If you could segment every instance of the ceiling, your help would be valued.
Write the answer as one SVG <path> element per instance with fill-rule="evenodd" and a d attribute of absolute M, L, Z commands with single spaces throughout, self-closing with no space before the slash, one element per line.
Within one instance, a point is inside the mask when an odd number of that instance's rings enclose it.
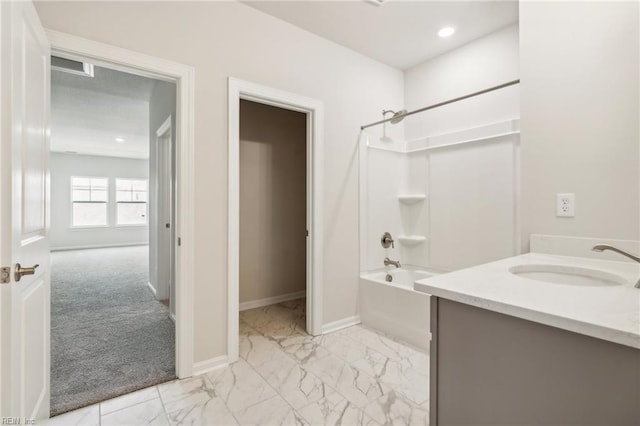
<path fill-rule="evenodd" d="M 518 21 L 518 0 L 490 1 L 426 1 L 387 0 L 380 6 L 375 5 L 377 0 L 335 1 L 242 1 L 247 5 L 349 48 L 393 67 L 404 70 Z M 452 26 L 457 29 L 455 34 L 445 39 L 438 37 L 437 31 L 444 26 Z"/>
<path fill-rule="evenodd" d="M 155 80 L 105 68 L 94 67 L 94 78 L 52 70 L 51 75 L 51 151 L 60 152 L 71 152 L 80 154 L 145 159 L 149 158 L 149 101 Z M 116 138 L 125 139 L 117 143 Z"/>

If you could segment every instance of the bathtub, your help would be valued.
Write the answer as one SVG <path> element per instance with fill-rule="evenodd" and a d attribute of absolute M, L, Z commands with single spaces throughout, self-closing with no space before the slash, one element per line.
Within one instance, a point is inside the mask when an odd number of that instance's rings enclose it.
<path fill-rule="evenodd" d="M 427 278 L 436 274 L 425 270 L 408 267 L 402 268 L 361 274 L 359 295 L 360 311 L 360 317 L 363 324 L 412 345 L 425 350 L 429 350 L 430 312 L 430 295 L 413 290 L 413 282 Z M 384 280 L 387 274 L 391 275 L 392 282 Z"/>

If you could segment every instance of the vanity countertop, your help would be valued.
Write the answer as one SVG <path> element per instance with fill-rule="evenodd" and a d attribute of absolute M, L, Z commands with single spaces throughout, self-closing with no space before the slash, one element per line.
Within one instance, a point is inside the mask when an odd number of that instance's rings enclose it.
<path fill-rule="evenodd" d="M 637 263 L 613 261 L 535 253 L 530 253 L 420 280 L 414 284 L 415 290 L 462 303 L 605 340 L 640 349 L 640 290 L 633 287 L 640 276 L 640 267 Z M 541 264 L 588 268 L 616 274 L 623 277 L 628 284 L 602 287 L 557 284 L 520 277 L 509 272 L 509 268 L 519 265 L 537 265 Z"/>

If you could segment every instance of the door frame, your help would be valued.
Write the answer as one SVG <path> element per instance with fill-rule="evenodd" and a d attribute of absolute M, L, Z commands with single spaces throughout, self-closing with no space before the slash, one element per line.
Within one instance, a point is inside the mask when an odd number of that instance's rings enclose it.
<path fill-rule="evenodd" d="M 319 100 L 231 77 L 228 81 L 228 266 L 227 274 L 228 284 L 228 299 L 227 356 L 230 363 L 238 360 L 239 350 L 239 268 L 240 254 L 239 250 L 240 212 L 239 198 L 240 144 L 240 100 L 246 100 L 299 112 L 306 113 L 306 139 L 307 157 L 306 161 L 307 227 L 309 234 L 307 240 L 306 278 L 307 310 L 306 321 L 307 331 L 314 335 L 322 335 L 323 256 L 323 103 Z"/>
<path fill-rule="evenodd" d="M 170 183 L 173 172 L 171 146 L 173 142 L 172 134 L 172 117 L 170 114 L 167 118 L 156 131 L 155 146 L 156 144 L 155 169 L 155 186 L 154 190 L 155 208 L 155 229 L 154 229 L 156 241 L 155 259 L 156 279 L 156 297 L 160 300 L 164 297 L 168 297 L 170 301 L 170 317 L 175 320 L 171 298 L 172 274 L 173 266 L 169 260 L 170 266 L 169 276 L 166 285 L 160 283 L 159 274 L 158 274 L 161 257 L 159 248 L 165 246 L 160 240 L 160 236 L 166 220 L 164 213 L 160 213 L 167 205 L 160 205 L 160 194 L 164 191 L 160 188 L 160 176 L 166 173 L 166 158 L 163 153 L 164 166 L 160 160 L 160 152 L 167 149 L 165 145 L 167 134 L 169 141 L 169 159 Z M 169 201 L 172 208 L 169 222 L 171 231 L 173 233 L 173 223 L 176 216 L 172 203 L 173 197 L 173 189 L 171 184 L 163 190 L 168 193 Z M 170 243 L 169 252 L 169 259 L 173 256 L 174 247 Z M 163 204 L 167 200 L 163 198 Z M 160 222 L 161 215 L 163 220 Z"/>
<path fill-rule="evenodd" d="M 190 377 L 193 373 L 194 361 L 194 273 L 195 223 L 194 165 L 195 159 L 194 146 L 195 72 L 193 67 L 99 42 L 52 30 L 45 30 L 51 45 L 51 53 L 73 60 L 88 60 L 96 65 L 116 70 L 176 83 L 176 179 L 176 232 L 173 246 L 176 250 L 175 314 L 176 320 L 176 375 L 180 378 Z"/>

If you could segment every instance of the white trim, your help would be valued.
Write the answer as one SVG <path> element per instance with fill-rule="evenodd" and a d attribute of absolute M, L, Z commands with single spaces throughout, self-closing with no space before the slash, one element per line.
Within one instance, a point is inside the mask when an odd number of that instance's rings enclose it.
<path fill-rule="evenodd" d="M 194 254 L 195 236 L 194 223 L 195 219 L 194 168 L 195 157 L 194 150 L 195 72 L 193 67 L 114 46 L 51 30 L 46 30 L 47 37 L 51 43 L 52 53 L 66 58 L 78 60 L 89 59 L 96 65 L 149 77 L 175 82 L 177 90 L 176 103 L 177 110 L 176 125 L 178 197 L 177 204 L 176 238 L 181 238 L 181 246 L 177 247 L 176 268 L 176 373 L 179 378 L 191 377 L 194 367 Z"/>
<path fill-rule="evenodd" d="M 307 332 L 319 336 L 322 332 L 323 235 L 323 105 L 321 101 L 235 78 L 229 78 L 228 97 L 228 264 L 227 348 L 228 362 L 234 362 L 238 359 L 239 345 L 239 209 L 239 150 L 240 98 L 264 104 L 305 113 L 307 117 L 307 226 L 309 233 L 307 240 Z"/>
<path fill-rule="evenodd" d="M 134 73 L 141 76 L 172 82 L 176 82 L 188 73 L 193 73 L 193 67 L 157 57 L 92 40 L 45 28 L 45 32 L 51 44 L 52 55 L 78 61 L 83 61 L 90 59 L 95 65 L 128 73 Z"/>
<path fill-rule="evenodd" d="M 515 135 L 520 135 L 520 130 L 512 131 L 486 136 L 450 143 L 437 145 L 433 145 L 417 148 L 408 148 L 405 144 L 397 148 L 386 147 L 373 145 L 369 145 L 368 148 L 379 150 L 407 154 L 427 151 L 431 151 L 456 147 L 463 145 L 481 143 L 487 143 L 499 141 L 503 138 Z"/>
<path fill-rule="evenodd" d="M 149 280 L 147 283 L 147 285 L 155 297 L 157 296 L 157 292 L 155 288 L 151 283 Z"/>
<path fill-rule="evenodd" d="M 154 212 L 155 224 L 154 229 L 149 232 L 155 233 L 156 245 L 154 252 L 155 258 L 153 263 L 157 284 L 162 282 L 159 276 L 159 265 L 168 259 L 161 259 L 160 250 L 161 244 L 165 249 L 163 233 L 165 229 L 162 223 L 167 223 L 167 218 L 159 213 L 165 206 L 160 206 L 159 200 L 162 192 L 160 186 L 160 176 L 168 171 L 163 167 L 162 168 L 159 161 L 161 149 L 166 155 L 166 139 L 168 136 L 169 144 L 169 156 L 171 156 L 173 142 L 172 129 L 172 115 L 169 115 L 156 131 L 155 148 L 155 168 L 154 181 Z M 171 288 L 174 284 L 172 281 L 174 268 L 170 267 L 169 274 L 167 278 L 166 284 L 159 285 L 158 289 L 162 299 L 171 298 Z M 171 207 L 171 217 L 169 223 L 174 223 L 177 216 L 176 206 L 173 203 L 173 189 L 171 183 L 168 189 L 164 187 L 164 193 L 168 192 L 169 200 Z M 175 245 L 169 248 L 169 257 L 168 262 L 171 263 L 171 258 L 175 258 Z M 173 301 L 170 301 L 170 313 L 174 310 Z M 173 175 L 173 165 L 169 164 L 170 174 Z M 148 211 L 151 207 L 150 203 L 151 199 L 147 198 Z M 164 166 L 166 166 L 166 158 L 162 157 L 165 162 Z M 170 233 L 174 233 L 173 228 Z M 161 215 L 163 220 L 160 222 Z"/>
<path fill-rule="evenodd" d="M 75 226 L 71 225 L 67 227 L 67 230 L 72 231 L 78 231 L 86 230 L 90 231 L 95 230 L 103 230 L 111 228 L 111 226 L 107 224 L 108 225 L 95 225 L 79 226 Z"/>
<path fill-rule="evenodd" d="M 0 69 L 0 199 L 11 195 L 11 163 L 7 158 L 11 152 L 11 144 L 10 137 L 6 137 L 10 126 L 11 114 L 10 92 L 11 82 L 10 78 L 11 72 L 3 66 Z M 0 264 L 4 265 L 13 263 L 10 255 L 11 251 L 4 242 L 12 238 L 11 223 L 11 215 L 12 203 L 4 202 L 0 206 Z M 10 368 L 6 368 L 11 351 L 4 342 L 9 342 L 10 333 L 6 324 L 7 320 L 3 320 L 3 325 L 0 326 L 0 341 L 2 345 L 0 349 L 0 383 L 4 384 L 11 380 Z M 3 65 L 7 64 L 8 53 L 10 44 L 5 41 L 11 33 L 11 27 L 5 24 L 6 20 L 3 15 L 10 11 L 3 12 L 10 7 L 0 4 L 0 20 L 5 26 L 0 29 L 0 63 Z M 9 411 L 11 386 L 0 385 L 0 413 L 5 413 Z M 0 290 L 0 318 L 6 318 L 7 293 Z"/>
<path fill-rule="evenodd" d="M 243 311 L 260 307 L 272 305 L 278 303 L 299 299 L 306 296 L 306 291 L 305 290 L 301 291 L 277 296 L 260 299 L 239 303 L 239 311 Z"/>
<path fill-rule="evenodd" d="M 331 333 L 339 330 L 353 326 L 361 323 L 360 315 L 355 315 L 323 325 L 322 330 L 323 334 Z"/>
<path fill-rule="evenodd" d="M 515 193 L 513 210 L 514 220 L 514 245 L 513 249 L 514 255 L 518 255 L 522 254 L 522 214 L 521 173 L 521 137 L 519 133 L 517 136 L 517 140 L 514 144 L 513 154 L 514 176 L 514 187 Z"/>
<path fill-rule="evenodd" d="M 193 367 L 193 374 L 194 376 L 202 374 L 228 366 L 229 364 L 227 356 L 223 355 L 217 357 L 195 363 Z"/>
<path fill-rule="evenodd" d="M 150 244 L 147 242 L 135 242 L 133 243 L 124 243 L 104 244 L 90 245 L 72 246 L 52 247 L 51 250 L 53 252 L 61 251 L 78 250 L 90 249 L 109 248 L 126 247 L 141 246 L 147 246 Z"/>
<path fill-rule="evenodd" d="M 358 236 L 360 252 L 359 253 L 359 272 L 368 269 L 367 259 L 369 258 L 368 253 L 368 244 L 367 231 L 369 228 L 369 214 L 363 211 L 364 206 L 368 206 L 368 190 L 367 167 L 369 154 L 367 149 L 369 141 L 369 137 L 366 132 L 361 131 L 358 137 L 358 154 L 359 158 L 358 167 L 359 187 L 358 185 L 359 195 L 358 213 L 359 223 Z"/>
<path fill-rule="evenodd" d="M 520 131 L 518 130 L 487 136 L 450 143 L 430 146 L 419 148 L 412 149 L 408 149 L 404 152 L 409 153 L 413 153 L 425 151 L 431 151 L 450 148 L 455 147 L 462 145 L 473 144 L 482 142 L 487 143 L 498 141 L 502 141 L 503 138 L 515 135 L 519 135 Z"/>
<path fill-rule="evenodd" d="M 163 136 L 168 131 L 171 129 L 172 117 L 170 114 L 167 119 L 163 122 L 156 132 L 156 136 L 159 137 Z"/>

